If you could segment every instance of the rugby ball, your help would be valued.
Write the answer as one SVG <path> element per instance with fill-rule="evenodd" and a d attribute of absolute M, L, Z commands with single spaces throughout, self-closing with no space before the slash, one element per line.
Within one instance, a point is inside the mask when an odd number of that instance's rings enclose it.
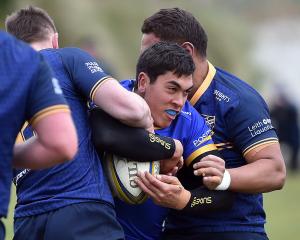
<path fill-rule="evenodd" d="M 153 174 L 159 174 L 160 165 L 158 161 L 144 162 L 140 162 L 121 157 L 111 153 L 104 153 L 104 168 L 109 181 L 109 184 L 114 196 L 125 202 L 129 204 L 141 204 L 147 199 L 147 195 L 138 187 L 134 180 L 137 176 L 138 171 L 144 172 L 147 171 Z"/>

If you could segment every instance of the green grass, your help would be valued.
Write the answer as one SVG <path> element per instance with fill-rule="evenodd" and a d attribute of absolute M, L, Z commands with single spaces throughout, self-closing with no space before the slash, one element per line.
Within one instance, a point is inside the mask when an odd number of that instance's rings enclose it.
<path fill-rule="evenodd" d="M 264 204 L 267 215 L 267 220 L 266 229 L 269 236 L 270 240 L 297 239 L 298 231 L 297 226 L 299 226 L 300 220 L 300 186 L 299 188 L 300 180 L 300 173 L 296 174 L 289 174 L 284 188 L 282 190 L 264 194 Z M 13 187 L 12 192 L 12 196 L 9 215 L 7 220 L 5 220 L 7 234 L 6 237 L 7 240 L 11 240 L 13 236 L 13 220 L 12 218 L 14 205 L 16 201 L 16 198 L 14 193 L 15 189 Z"/>

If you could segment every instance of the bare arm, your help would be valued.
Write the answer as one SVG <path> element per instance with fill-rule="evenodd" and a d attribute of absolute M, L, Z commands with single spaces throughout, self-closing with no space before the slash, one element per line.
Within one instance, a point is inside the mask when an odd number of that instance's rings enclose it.
<path fill-rule="evenodd" d="M 115 118 L 119 120 L 128 125 L 135 127 L 141 127 L 145 129 L 151 130 L 153 127 L 153 122 L 150 111 L 149 107 L 143 98 L 136 94 L 127 90 L 120 85 L 115 79 L 109 79 L 99 86 L 95 93 L 93 101 L 101 108 Z"/>
<path fill-rule="evenodd" d="M 33 127 L 37 135 L 25 142 L 20 144 L 16 144 L 14 148 L 14 154 L 13 163 L 14 167 L 35 169 L 46 168 L 70 160 L 75 156 L 77 149 L 77 137 L 75 128 L 69 112 L 58 112 L 45 116 L 34 124 Z"/>
<path fill-rule="evenodd" d="M 283 157 L 281 152 L 279 143 L 273 143 L 273 144 L 265 146 L 261 148 L 254 149 L 247 153 L 245 157 L 248 163 L 248 164 L 241 167 L 229 169 L 228 170 L 231 176 L 231 183 L 229 189 L 236 192 L 257 193 L 269 192 L 274 190 L 278 190 L 283 187 L 286 175 L 286 170 Z"/>

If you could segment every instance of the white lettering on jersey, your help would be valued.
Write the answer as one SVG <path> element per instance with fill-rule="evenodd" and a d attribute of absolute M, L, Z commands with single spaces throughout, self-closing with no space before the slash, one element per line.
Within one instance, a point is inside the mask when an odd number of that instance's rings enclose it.
<path fill-rule="evenodd" d="M 230 100 L 230 98 L 218 90 L 214 90 L 214 95 L 215 95 L 217 100 L 220 101 L 224 101 L 228 103 Z"/>
<path fill-rule="evenodd" d="M 58 79 L 54 78 L 52 78 L 52 82 L 54 90 L 55 93 L 58 94 L 62 94 L 63 93 L 58 81 Z"/>
<path fill-rule="evenodd" d="M 210 129 L 208 130 L 202 135 L 197 139 L 193 141 L 194 146 L 197 147 L 207 140 L 207 136 L 208 138 L 211 134 L 211 130 Z"/>
<path fill-rule="evenodd" d="M 254 137 L 263 133 L 264 132 L 266 132 L 268 130 L 273 129 L 272 122 L 271 124 L 271 119 L 267 118 L 266 119 L 262 119 L 261 121 L 256 122 L 250 126 L 249 125 L 248 129 L 252 137 Z"/>
<path fill-rule="evenodd" d="M 100 72 L 104 72 L 103 69 L 99 66 L 97 62 L 86 62 L 85 64 L 87 68 L 92 72 L 90 73 Z"/>

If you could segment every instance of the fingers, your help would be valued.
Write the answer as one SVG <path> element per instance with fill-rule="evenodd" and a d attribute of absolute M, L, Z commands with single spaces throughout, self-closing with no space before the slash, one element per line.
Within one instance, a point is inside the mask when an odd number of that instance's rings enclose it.
<path fill-rule="evenodd" d="M 218 169 L 214 167 L 209 167 L 205 168 L 201 168 L 196 170 L 194 170 L 194 175 L 199 176 L 204 176 L 202 177 L 209 176 L 218 176 L 222 178 L 225 170 L 222 170 L 224 171 Z"/>
<path fill-rule="evenodd" d="M 212 190 L 216 188 L 221 182 L 222 181 L 222 177 L 216 176 L 210 176 L 208 177 L 204 177 L 203 179 L 203 183 L 207 188 Z"/>

